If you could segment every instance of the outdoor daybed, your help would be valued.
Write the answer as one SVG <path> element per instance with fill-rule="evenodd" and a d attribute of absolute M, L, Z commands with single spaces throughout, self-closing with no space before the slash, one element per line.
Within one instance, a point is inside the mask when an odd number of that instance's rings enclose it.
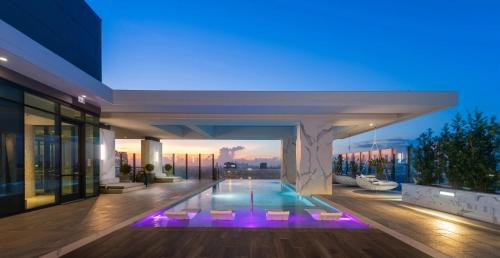
<path fill-rule="evenodd" d="M 397 187 L 398 187 L 398 183 L 393 181 L 381 180 L 377 179 L 374 175 L 361 175 L 356 177 L 356 181 L 359 187 L 369 190 L 380 191 L 382 191 L 391 190 Z"/>
<path fill-rule="evenodd" d="M 333 174 L 333 177 L 334 181 L 340 184 L 350 186 L 356 186 L 358 185 L 355 178 L 352 177 L 347 175 L 341 175 Z"/>

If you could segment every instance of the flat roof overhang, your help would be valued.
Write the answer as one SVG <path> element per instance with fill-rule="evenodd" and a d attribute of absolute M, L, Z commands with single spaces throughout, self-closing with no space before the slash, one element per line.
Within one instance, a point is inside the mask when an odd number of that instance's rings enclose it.
<path fill-rule="evenodd" d="M 117 133 L 117 138 L 141 138 L 149 136 L 165 139 L 280 139 L 294 132 L 295 125 L 304 120 L 320 120 L 335 126 L 335 138 L 340 139 L 440 110 L 456 105 L 458 96 L 456 92 L 328 92 L 292 91 L 159 91 L 137 90 L 113 90 L 113 104 L 102 106 L 101 122 L 111 125 Z"/>
<path fill-rule="evenodd" d="M 0 19 L 0 56 L 8 58 L 8 62 L 1 62 L 0 65 L 17 73 L 51 87 L 57 90 L 74 97 L 85 95 L 88 103 L 98 106 L 111 103 L 112 99 L 112 89 L 66 60 L 43 46 L 15 28 Z"/>

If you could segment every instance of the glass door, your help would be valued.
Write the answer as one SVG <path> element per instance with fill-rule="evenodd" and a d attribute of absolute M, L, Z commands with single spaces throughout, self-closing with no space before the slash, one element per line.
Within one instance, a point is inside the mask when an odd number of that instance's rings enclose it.
<path fill-rule="evenodd" d="M 81 155 L 80 137 L 81 131 L 80 126 L 81 125 L 63 121 L 61 124 L 61 163 L 62 167 L 61 172 L 61 194 L 62 202 L 72 201 L 73 200 L 82 198 L 81 179 L 81 163 L 80 165 Z"/>

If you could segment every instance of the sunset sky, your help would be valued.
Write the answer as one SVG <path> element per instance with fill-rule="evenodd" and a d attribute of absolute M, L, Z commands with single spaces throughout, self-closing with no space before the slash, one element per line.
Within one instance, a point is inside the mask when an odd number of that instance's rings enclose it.
<path fill-rule="evenodd" d="M 276 1 L 167 1 L 151 0 L 138 2 L 130 0 L 115 1 L 87 0 L 89 4 L 102 19 L 103 82 L 115 89 L 138 89 L 189 90 L 255 90 L 368 91 L 457 91 L 459 95 L 459 106 L 377 130 L 379 139 L 414 139 L 427 128 L 438 130 L 458 112 L 470 111 L 477 108 L 489 115 L 500 115 L 499 97 L 500 73 L 500 1 L 415 1 Z M 222 146 L 231 147 L 241 145 L 237 141 L 219 143 L 209 142 L 171 142 L 171 151 L 215 152 Z M 245 142 L 246 150 L 238 154 L 251 157 L 261 155 L 280 155 L 275 143 Z M 345 150 L 350 142 L 367 141 L 373 139 L 373 131 L 353 138 L 335 142 L 334 147 Z"/>
<path fill-rule="evenodd" d="M 164 155 L 173 153 L 178 154 L 215 154 L 216 159 L 218 158 L 220 149 L 224 147 L 233 148 L 231 147 L 242 146 L 245 148 L 236 152 L 235 153 L 235 159 L 247 159 L 252 160 L 258 158 L 268 158 L 280 157 L 280 152 L 281 142 L 276 140 L 270 141 L 230 140 L 161 140 L 162 144 L 162 152 Z M 139 159 L 141 149 L 140 139 L 116 139 L 116 150 L 130 153 L 136 153 Z"/>

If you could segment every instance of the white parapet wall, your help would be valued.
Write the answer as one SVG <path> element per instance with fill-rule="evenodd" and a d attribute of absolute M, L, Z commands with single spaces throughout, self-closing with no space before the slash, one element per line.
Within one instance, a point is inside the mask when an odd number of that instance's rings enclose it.
<path fill-rule="evenodd" d="M 452 189 L 439 187 L 410 184 L 402 184 L 402 200 L 405 202 L 449 213 L 500 225 L 500 195 Z"/>

